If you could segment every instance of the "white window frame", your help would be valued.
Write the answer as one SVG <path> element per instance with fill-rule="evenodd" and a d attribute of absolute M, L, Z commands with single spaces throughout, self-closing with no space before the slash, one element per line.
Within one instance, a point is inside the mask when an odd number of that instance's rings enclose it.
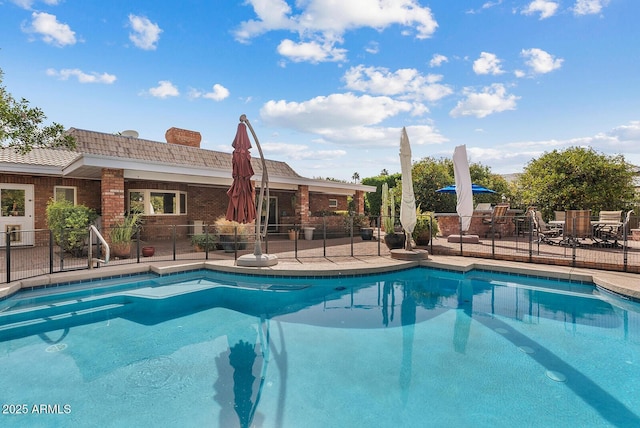
<path fill-rule="evenodd" d="M 329 208 L 338 208 L 338 200 L 336 199 L 328 199 L 328 204 Z"/>
<path fill-rule="evenodd" d="M 174 190 L 154 189 L 129 189 L 127 192 L 127 210 L 131 211 L 130 201 L 131 203 L 131 192 L 137 192 L 143 194 L 143 203 L 144 211 L 142 214 L 146 216 L 174 216 L 178 215 L 187 216 L 187 192 Z M 176 202 L 176 213 L 157 213 L 153 211 L 151 203 L 151 193 L 156 193 L 173 194 Z M 184 207 L 181 205 L 182 199 L 184 199 Z M 182 198 L 183 194 L 185 198 Z"/>
<path fill-rule="evenodd" d="M 55 186 L 54 187 L 54 200 L 58 202 L 57 195 L 57 191 L 58 189 L 73 190 L 73 201 L 69 201 L 72 202 L 74 206 L 77 205 L 77 187 L 75 186 L 67 186 L 57 185 Z"/>

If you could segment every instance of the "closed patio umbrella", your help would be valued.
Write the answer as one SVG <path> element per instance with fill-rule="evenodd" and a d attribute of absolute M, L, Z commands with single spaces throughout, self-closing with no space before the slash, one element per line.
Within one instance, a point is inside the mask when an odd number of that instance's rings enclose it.
<path fill-rule="evenodd" d="M 241 122 L 238 126 L 236 135 L 232 145 L 234 149 L 232 156 L 232 170 L 233 182 L 227 193 L 229 197 L 229 203 L 226 215 L 226 219 L 232 221 L 236 221 L 240 223 L 250 223 L 254 221 L 256 217 L 255 196 L 255 190 L 251 178 L 254 174 L 251 162 L 251 156 L 250 152 L 251 144 L 247 132 L 246 125 Z"/>
<path fill-rule="evenodd" d="M 455 147 L 453 156 L 454 170 L 454 176 L 456 184 L 457 205 L 456 210 L 461 219 L 461 228 L 462 232 L 468 231 L 473 213 L 473 201 L 472 186 L 469 167 L 465 145 Z"/>
<path fill-rule="evenodd" d="M 411 252 L 411 237 L 417 222 L 416 215 L 416 208 L 412 177 L 411 149 L 408 136 L 405 128 L 403 127 L 401 135 L 400 148 L 400 156 L 402 180 L 402 198 L 400 208 L 400 221 L 406 235 L 405 242 L 405 249 Z"/>

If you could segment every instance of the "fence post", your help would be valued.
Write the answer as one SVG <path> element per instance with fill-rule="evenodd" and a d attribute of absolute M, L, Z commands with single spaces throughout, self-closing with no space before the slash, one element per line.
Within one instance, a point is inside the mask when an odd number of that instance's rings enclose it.
<path fill-rule="evenodd" d="M 237 260 L 238 256 L 238 227 L 236 224 L 234 227 L 234 260 Z"/>
<path fill-rule="evenodd" d="M 11 263 L 10 236 L 10 232 L 6 230 L 5 234 L 6 260 L 6 276 L 7 274 L 6 282 L 9 283 L 11 282 Z"/>
<path fill-rule="evenodd" d="M 377 240 L 378 252 L 378 256 L 381 256 L 381 215 L 378 215 L 376 220 L 377 228 Z"/>
<path fill-rule="evenodd" d="M 326 257 L 326 242 L 327 238 L 326 219 L 326 214 L 323 214 L 323 257 L 327 258 Z"/>
<path fill-rule="evenodd" d="M 530 263 L 534 260 L 532 260 L 533 250 L 533 226 L 534 228 L 533 222 L 533 218 L 531 215 L 526 217 L 529 217 L 524 220 L 529 222 L 528 226 L 529 244 L 529 261 Z"/>
<path fill-rule="evenodd" d="M 173 261 L 177 260 L 176 259 L 176 225 L 172 225 L 172 241 Z"/>
<path fill-rule="evenodd" d="M 50 228 L 49 233 L 49 273 L 53 275 L 54 261 L 54 254 L 53 249 L 54 243 L 54 239 L 52 230 Z"/>
<path fill-rule="evenodd" d="M 624 227 L 623 232 L 623 271 L 627 273 L 628 265 L 628 234 L 627 230 L 628 228 L 628 224 L 626 224 L 622 227 Z"/>
<path fill-rule="evenodd" d="M 294 220 L 293 228 L 294 234 L 294 258 L 297 259 L 298 257 L 298 227 L 296 221 L 298 220 Z"/>
<path fill-rule="evenodd" d="M 354 217 L 352 214 L 350 217 L 350 252 L 352 258 L 354 255 Z"/>
<path fill-rule="evenodd" d="M 495 229 L 494 220 L 495 218 L 493 214 L 491 217 L 491 232 L 492 252 L 492 258 L 496 259 L 495 258 Z"/>
<path fill-rule="evenodd" d="M 463 217 L 459 216 L 459 234 L 460 252 L 460 256 L 463 256 L 463 242 L 462 235 L 463 237 L 462 224 L 462 218 Z"/>
<path fill-rule="evenodd" d="M 140 229 L 141 228 L 137 227 L 135 237 L 136 235 L 136 253 L 137 263 L 140 263 Z"/>
<path fill-rule="evenodd" d="M 205 244 L 206 242 L 205 249 L 205 260 L 208 260 L 209 258 L 209 249 L 210 245 L 209 238 L 209 226 L 208 224 L 204 226 L 205 234 Z"/>

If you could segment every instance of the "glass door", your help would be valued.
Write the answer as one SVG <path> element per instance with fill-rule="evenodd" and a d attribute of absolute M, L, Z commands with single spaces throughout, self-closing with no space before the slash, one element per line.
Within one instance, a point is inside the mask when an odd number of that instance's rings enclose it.
<path fill-rule="evenodd" d="M 33 185 L 11 184 L 2 183 L 0 186 L 0 232 L 1 230 L 0 245 L 5 246 L 7 237 L 12 245 L 33 245 L 34 239 L 33 196 Z"/>

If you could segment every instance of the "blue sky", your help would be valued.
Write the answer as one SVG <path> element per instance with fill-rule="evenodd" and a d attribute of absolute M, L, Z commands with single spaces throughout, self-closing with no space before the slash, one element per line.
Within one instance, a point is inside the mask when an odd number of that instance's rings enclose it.
<path fill-rule="evenodd" d="M 401 127 L 407 127 L 414 162 L 426 157 L 452 157 L 454 146 L 466 143 L 469 160 L 487 165 L 494 173 L 517 173 L 531 160 L 549 150 L 585 145 L 605 154 L 623 154 L 628 161 L 640 166 L 640 0 L 495 0 L 491 1 L 411 0 L 308 0 L 184 1 L 0 0 L 0 62 L 7 91 L 43 109 L 49 120 L 71 127 L 113 133 L 129 129 L 137 130 L 141 138 L 163 141 L 167 128 L 178 127 L 201 132 L 203 148 L 230 152 L 239 116 L 247 113 L 267 158 L 288 162 L 302 176 L 350 180 L 356 171 L 361 178 L 400 171 L 399 146 Z"/>

